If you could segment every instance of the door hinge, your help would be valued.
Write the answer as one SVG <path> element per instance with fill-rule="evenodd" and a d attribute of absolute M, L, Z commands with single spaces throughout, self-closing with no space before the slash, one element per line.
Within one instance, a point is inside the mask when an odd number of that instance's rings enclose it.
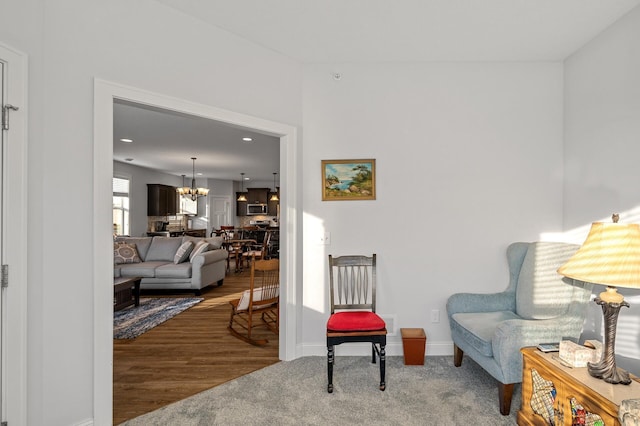
<path fill-rule="evenodd" d="M 1 279 L 0 277 L 1 283 L 1 287 L 4 288 L 8 287 L 9 283 L 9 265 L 5 264 L 4 263 L 1 267 Z M 2 426 L 1 422 L 0 426 Z"/>
<path fill-rule="evenodd" d="M 9 130 L 9 114 L 10 110 L 16 111 L 20 110 L 18 109 L 20 108 L 10 104 L 7 104 L 2 107 L 2 129 L 5 130 Z M 2 426 L 1 423 L 0 426 Z"/>

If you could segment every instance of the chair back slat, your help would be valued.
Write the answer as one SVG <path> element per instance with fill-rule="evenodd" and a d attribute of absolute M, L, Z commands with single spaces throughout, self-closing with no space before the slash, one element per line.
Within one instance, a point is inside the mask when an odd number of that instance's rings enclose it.
<path fill-rule="evenodd" d="M 261 260 L 257 260 L 253 259 L 252 263 L 250 285 L 250 302 L 249 304 L 250 310 L 257 309 L 264 305 L 270 305 L 279 299 L 279 259 Z M 253 301 L 254 291 L 256 288 L 261 288 L 261 296 L 259 301 Z"/>
<path fill-rule="evenodd" d="M 335 310 L 347 310 L 351 309 L 362 310 L 370 310 L 375 313 L 376 263 L 376 254 L 370 256 L 363 256 L 355 255 L 335 257 L 329 255 L 330 274 L 330 291 L 331 313 L 335 313 Z"/>

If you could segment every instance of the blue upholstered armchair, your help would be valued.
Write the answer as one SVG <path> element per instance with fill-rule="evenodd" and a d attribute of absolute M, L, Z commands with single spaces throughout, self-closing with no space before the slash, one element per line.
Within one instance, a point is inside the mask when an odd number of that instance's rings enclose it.
<path fill-rule="evenodd" d="M 454 347 L 454 365 L 460 366 L 465 353 L 498 381 L 500 413 L 504 415 L 509 415 L 514 384 L 522 382 L 522 361 L 521 348 L 544 342 L 555 342 L 569 338 L 577 340 L 581 334 L 586 314 L 586 305 L 590 299 L 592 285 L 564 278 L 555 271 L 579 249 L 577 245 L 561 243 L 539 242 L 529 243 L 517 242 L 508 246 L 507 253 L 510 276 L 509 286 L 504 292 L 492 294 L 477 294 L 461 293 L 452 295 L 447 302 L 447 310 Z"/>

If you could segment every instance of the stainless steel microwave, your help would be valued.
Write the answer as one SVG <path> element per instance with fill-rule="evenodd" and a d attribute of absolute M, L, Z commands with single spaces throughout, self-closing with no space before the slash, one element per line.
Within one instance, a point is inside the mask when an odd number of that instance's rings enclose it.
<path fill-rule="evenodd" d="M 266 215 L 268 212 L 268 205 L 266 204 L 247 204 L 247 215 Z"/>

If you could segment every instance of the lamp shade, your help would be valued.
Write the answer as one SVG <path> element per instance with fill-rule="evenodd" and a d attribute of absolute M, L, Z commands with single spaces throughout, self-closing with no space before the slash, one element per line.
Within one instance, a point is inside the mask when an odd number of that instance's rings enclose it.
<path fill-rule="evenodd" d="M 615 287 L 640 288 L 640 228 L 639 224 L 605 223 L 597 222 L 592 224 L 590 231 L 585 241 L 578 251 L 562 266 L 557 270 L 561 275 L 581 281 Z"/>

